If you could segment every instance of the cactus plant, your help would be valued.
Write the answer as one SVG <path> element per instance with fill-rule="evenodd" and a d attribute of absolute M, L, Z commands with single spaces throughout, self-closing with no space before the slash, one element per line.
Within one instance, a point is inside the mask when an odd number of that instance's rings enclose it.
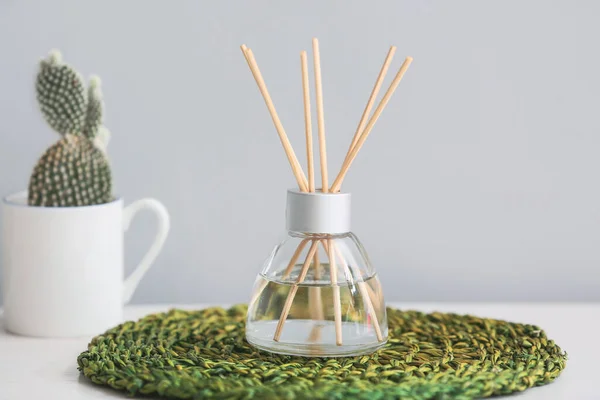
<path fill-rule="evenodd" d="M 28 204 L 34 206 L 61 207 L 83 206 L 106 203 L 113 200 L 111 171 L 105 151 L 109 133 L 102 124 L 103 116 L 103 105 L 99 78 L 91 77 L 87 91 L 83 80 L 78 72 L 62 62 L 60 52 L 54 51 L 45 59 L 41 61 L 36 83 L 37 99 L 44 118 L 51 127 L 63 137 L 47 149 L 36 165 L 30 178 L 28 194 Z"/>

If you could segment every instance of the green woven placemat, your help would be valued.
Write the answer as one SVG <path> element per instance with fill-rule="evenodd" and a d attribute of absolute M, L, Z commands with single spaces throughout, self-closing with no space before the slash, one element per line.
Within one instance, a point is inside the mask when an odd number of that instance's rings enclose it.
<path fill-rule="evenodd" d="M 196 311 L 175 310 L 147 316 L 136 322 L 126 322 L 93 339 L 85 352 L 78 357 L 79 369 L 95 383 L 136 394 L 149 394 L 171 398 L 272 399 L 308 398 L 315 399 L 343 399 L 350 398 L 373 399 L 471 399 L 515 392 L 554 381 L 565 367 L 566 354 L 536 326 L 444 313 L 425 313 L 388 309 L 390 339 L 383 349 L 372 355 L 346 358 L 307 358 L 277 355 L 258 351 L 245 341 L 244 324 L 247 306 L 239 305 L 228 309 L 212 308 Z"/>

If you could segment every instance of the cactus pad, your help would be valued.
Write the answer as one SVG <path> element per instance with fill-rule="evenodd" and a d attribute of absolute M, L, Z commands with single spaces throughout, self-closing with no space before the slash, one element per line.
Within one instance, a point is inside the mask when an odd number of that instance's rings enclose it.
<path fill-rule="evenodd" d="M 85 117 L 85 121 L 83 129 L 83 134 L 89 138 L 93 138 L 97 135 L 102 123 L 103 109 L 102 96 L 100 88 L 100 79 L 97 77 L 91 77 L 88 92 L 88 97 L 87 112 Z"/>
<path fill-rule="evenodd" d="M 29 191 L 29 204 L 35 206 L 81 206 L 106 203 L 112 200 L 111 187 L 111 174 L 108 162 L 102 150 L 96 148 L 90 139 L 80 136 L 66 135 L 65 137 L 46 150 L 34 169 L 30 182 Z"/>
<path fill-rule="evenodd" d="M 109 132 L 102 124 L 103 112 L 103 104 L 99 78 L 92 77 L 87 92 L 79 73 L 67 65 L 62 63 L 60 53 L 54 52 L 46 59 L 41 62 L 36 84 L 37 96 L 42 114 L 51 127 L 64 137 L 45 151 L 35 167 L 29 183 L 29 205 L 51 207 L 68 207 L 94 205 L 112 201 L 112 181 L 109 163 L 105 153 Z"/>
<path fill-rule="evenodd" d="M 81 76 L 69 66 L 61 63 L 60 53 L 54 52 L 45 60 L 41 61 L 36 85 L 37 97 L 43 116 L 50 126 L 60 134 L 77 133 L 82 130 L 86 113 L 85 87 Z"/>

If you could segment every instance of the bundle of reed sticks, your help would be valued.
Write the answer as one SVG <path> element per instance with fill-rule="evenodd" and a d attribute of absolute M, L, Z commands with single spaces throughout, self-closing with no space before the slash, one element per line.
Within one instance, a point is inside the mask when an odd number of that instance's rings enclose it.
<path fill-rule="evenodd" d="M 385 93 L 370 117 L 371 112 L 396 50 L 395 46 L 390 47 L 363 112 L 339 172 L 331 185 L 329 185 L 323 100 L 319 43 L 317 38 L 312 38 L 318 139 L 321 176 L 321 193 L 338 193 L 349 169 L 400 82 L 412 61 L 412 57 L 406 57 Z M 308 180 L 294 151 L 278 115 L 252 51 L 243 44 L 241 49 L 265 102 L 274 124 L 300 190 L 304 192 L 315 192 L 313 141 L 307 51 L 301 51 L 300 56 L 304 111 Z M 333 294 L 336 341 L 337 345 L 343 345 L 340 291 L 338 284 L 336 260 L 339 260 L 345 275 L 350 276 L 349 268 L 335 241 L 330 238 L 303 239 L 293 255 L 283 275 L 284 279 L 288 278 L 306 246 L 310 243 L 310 247 L 299 274 L 286 299 L 274 335 L 274 340 L 279 341 L 283 327 L 293 303 L 298 287 L 305 280 L 309 267 L 313 265 L 316 280 L 320 278 L 321 269 L 318 254 L 319 243 L 323 247 L 329 259 L 330 279 L 334 290 Z M 371 318 L 378 341 L 384 341 L 382 335 L 367 284 L 361 279 L 358 284 L 360 294 Z M 313 319 L 323 319 L 320 291 L 316 288 L 309 294 Z M 259 296 L 261 288 L 251 301 L 250 307 Z M 317 339 L 317 331 L 313 336 L 311 332 L 312 341 Z"/>

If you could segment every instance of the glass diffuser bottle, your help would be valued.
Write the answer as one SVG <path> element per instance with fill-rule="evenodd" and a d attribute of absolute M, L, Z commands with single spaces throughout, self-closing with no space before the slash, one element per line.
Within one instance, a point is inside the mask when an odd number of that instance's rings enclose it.
<path fill-rule="evenodd" d="M 303 171 L 276 111 L 252 50 L 242 45 L 242 52 L 268 109 L 299 188 L 287 190 L 286 220 L 287 234 L 285 239 L 276 246 L 266 261 L 255 282 L 248 309 L 246 335 L 248 342 L 260 349 L 276 353 L 318 357 L 350 356 L 373 352 L 386 343 L 388 334 L 386 309 L 379 280 L 362 245 L 350 229 L 351 194 L 340 192 L 342 183 L 350 167 L 412 61 L 411 56 L 405 59 L 386 92 L 370 117 L 370 113 L 396 48 L 391 46 L 361 118 L 341 168 L 330 187 L 328 176 L 319 47 L 317 38 L 313 38 L 313 50 L 318 128 L 318 137 L 322 190 L 316 190 L 315 185 L 307 53 L 303 50 L 300 55 L 303 94 L 308 180 Z"/>
<path fill-rule="evenodd" d="M 256 280 L 248 311 L 246 330 L 247 340 L 257 348 L 277 353 L 308 356 L 349 356 L 373 352 L 387 341 L 387 320 L 384 300 L 379 280 L 362 245 L 350 230 L 350 212 L 351 196 L 347 193 L 302 192 L 289 189 L 287 197 L 286 220 L 288 235 L 271 253 Z"/>

